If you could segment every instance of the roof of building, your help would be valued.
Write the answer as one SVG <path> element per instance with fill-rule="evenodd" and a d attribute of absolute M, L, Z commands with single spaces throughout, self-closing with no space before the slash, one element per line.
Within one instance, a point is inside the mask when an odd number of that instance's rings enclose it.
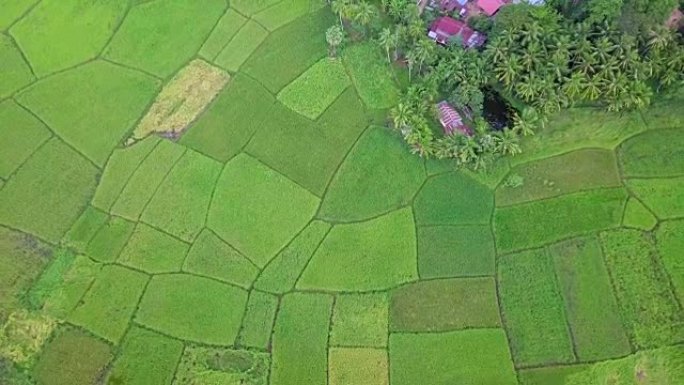
<path fill-rule="evenodd" d="M 464 22 L 447 16 L 443 16 L 435 20 L 430 27 L 428 36 L 440 43 L 446 45 L 452 37 L 460 36 L 465 47 L 473 47 L 482 45 L 485 41 L 487 37 L 472 29 Z"/>
<path fill-rule="evenodd" d="M 481 8 L 486 15 L 491 16 L 495 14 L 505 3 L 501 0 L 477 0 L 477 4 L 479 8 Z"/>
<path fill-rule="evenodd" d="M 444 129 L 444 133 L 447 135 L 453 135 L 456 131 L 469 136 L 473 133 L 471 129 L 463 123 L 463 120 L 460 114 L 446 101 L 442 101 L 437 104 L 439 119 Z"/>

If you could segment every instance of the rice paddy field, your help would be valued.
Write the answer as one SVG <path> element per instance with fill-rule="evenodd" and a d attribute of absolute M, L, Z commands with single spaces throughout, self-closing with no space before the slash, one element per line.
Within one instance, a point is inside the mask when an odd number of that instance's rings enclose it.
<path fill-rule="evenodd" d="M 400 88 L 381 51 L 366 43 L 343 48 L 338 59 L 329 59 L 324 31 L 337 20 L 322 0 L 0 0 L 0 384 L 25 385 L 587 385 L 682 385 L 684 377 L 684 97 L 663 98 L 647 111 L 613 115 L 589 108 L 570 109 L 552 119 L 546 128 L 523 143 L 525 154 L 500 162 L 487 174 L 458 170 L 451 163 L 412 156 L 399 136 L 385 126 L 386 109 L 396 102 Z"/>

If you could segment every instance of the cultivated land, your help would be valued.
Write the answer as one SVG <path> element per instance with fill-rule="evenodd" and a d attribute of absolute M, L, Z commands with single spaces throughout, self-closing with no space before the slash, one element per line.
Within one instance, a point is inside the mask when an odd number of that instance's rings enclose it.
<path fill-rule="evenodd" d="M 115 1 L 55 0 L 0 0 L 0 357 L 0 384 L 281 385 L 542 385 L 585 384 L 589 374 L 628 381 L 615 384 L 682 384 L 676 373 L 666 382 L 634 382 L 634 368 L 683 367 L 684 319 L 684 122 L 681 117 L 682 98 L 660 100 L 648 111 L 615 116 L 587 108 L 570 109 L 551 119 L 547 128 L 523 142 L 525 153 L 483 174 L 455 170 L 451 164 L 412 156 L 400 138 L 384 126 L 385 109 L 395 104 L 400 86 L 374 46 L 365 44 L 344 48 L 338 60 L 327 59 L 324 31 L 337 20 L 321 0 L 196 0 Z M 186 67 L 197 62 L 219 73 L 220 86 L 201 83 L 216 78 Z M 157 125 L 173 135 L 147 136 Z M 509 188 L 508 178 L 522 176 L 523 185 Z"/>

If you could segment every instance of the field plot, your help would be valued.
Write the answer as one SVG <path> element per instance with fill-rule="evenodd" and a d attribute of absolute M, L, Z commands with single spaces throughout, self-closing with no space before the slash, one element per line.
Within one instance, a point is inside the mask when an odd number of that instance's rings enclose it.
<path fill-rule="evenodd" d="M 382 290 L 417 279 L 415 247 L 415 232 L 412 215 L 410 209 L 401 209 L 366 222 L 334 226 L 313 257 L 297 284 L 299 289 L 325 289 L 341 291 L 361 291 Z"/>
<path fill-rule="evenodd" d="M 119 67 L 106 61 L 98 60 L 39 81 L 18 95 L 17 101 L 40 117 L 57 135 L 99 166 L 103 166 L 111 152 L 141 116 L 147 104 L 151 101 L 159 86 L 158 81 L 148 76 L 135 71 Z"/>
<path fill-rule="evenodd" d="M 399 138 L 392 135 L 381 127 L 370 127 L 363 135 L 352 149 L 332 180 L 322 204 L 319 215 L 325 219 L 348 221 L 367 219 L 387 212 L 409 203 L 419 188 L 425 177 L 424 169 L 419 159 L 410 155 Z"/>
<path fill-rule="evenodd" d="M 623 321 L 633 344 L 640 348 L 653 348 L 684 340 L 684 330 L 680 327 L 684 321 L 684 315 L 669 285 L 664 285 L 660 282 L 667 282 L 667 276 L 657 259 L 655 247 L 644 233 L 634 230 L 625 229 L 601 233 L 601 239 L 605 253 L 606 263 L 613 282 Z"/>
<path fill-rule="evenodd" d="M 390 303 L 390 329 L 395 332 L 423 332 L 446 331 L 470 328 L 494 328 L 500 326 L 497 298 L 495 288 L 495 282 L 493 278 L 465 278 L 463 279 L 450 279 L 423 281 L 406 285 L 392 291 Z"/>
<path fill-rule="evenodd" d="M 228 163 L 221 174 L 208 216 L 208 226 L 237 249 L 242 252 L 258 266 L 262 267 L 268 263 L 287 242 L 291 240 L 298 231 L 304 227 L 313 216 L 319 200 L 307 191 L 248 155 L 240 155 Z M 287 202 L 287 206 L 282 206 L 279 202 Z M 262 234 L 269 234 L 269 238 L 264 238 Z"/>
<path fill-rule="evenodd" d="M 80 155 L 58 139 L 51 139 L 37 151 L 19 168 L 14 176 L 0 191 L 0 224 L 7 225 L 52 242 L 57 242 L 69 229 L 87 203 L 88 198 L 96 186 L 96 169 Z"/>
<path fill-rule="evenodd" d="M 0 35 L 0 60 L 3 64 L 2 70 L 3 78 L 3 82 L 0 86 L 0 99 L 9 96 L 15 91 L 27 85 L 35 79 L 28 64 L 24 60 L 21 53 L 10 38 L 4 35 Z"/>
<path fill-rule="evenodd" d="M 348 77 L 341 62 L 327 58 L 320 61 L 315 64 L 281 91 L 278 95 L 278 99 L 285 105 L 297 112 L 311 119 L 315 119 L 346 89 L 349 84 Z"/>
<path fill-rule="evenodd" d="M 545 248 L 508 255 L 500 259 L 497 276 L 499 287 L 502 315 L 511 343 L 512 355 L 518 366 L 565 363 L 575 361 L 572 343 L 566 320 L 563 301 L 554 272 L 554 266 Z"/>
<path fill-rule="evenodd" d="M 594 231 L 617 227 L 621 222 L 627 194 L 620 188 L 614 188 L 578 193 L 512 206 L 497 209 L 494 215 L 494 227 L 498 252 L 506 252 L 539 246 L 568 237 L 580 235 Z M 554 213 L 552 217 L 547 214 Z"/>
<path fill-rule="evenodd" d="M 168 0 L 139 3 L 133 6 L 107 48 L 104 56 L 113 61 L 144 70 L 161 78 L 165 78 L 174 73 L 195 55 L 225 10 L 226 2 L 222 0 L 209 0 L 200 2 L 189 0 Z"/>
<path fill-rule="evenodd" d="M 394 334 L 390 337 L 389 353 L 390 359 L 390 376 L 393 385 L 438 384 L 446 384 L 457 383 L 485 385 L 513 385 L 517 383 L 504 332 L 499 329 L 475 329 L 471 330 L 442 333 Z"/>
<path fill-rule="evenodd" d="M 247 294 L 244 290 L 208 279 L 185 274 L 168 274 L 154 276 L 151 280 L 140 303 L 138 311 L 135 317 L 135 321 L 143 325 L 178 338 L 204 343 L 220 345 L 233 345 L 237 336 L 241 320 L 247 301 Z"/>
<path fill-rule="evenodd" d="M 605 187 L 617 187 L 621 185 L 615 154 L 611 151 L 598 149 L 583 149 L 554 157 L 522 164 L 511 169 L 511 175 L 516 175 L 523 178 L 523 185 L 518 187 L 498 186 L 496 193 L 496 206 L 503 206 L 547 198 L 587 190 Z M 564 167 L 571 163 L 572 167 Z"/>
<path fill-rule="evenodd" d="M 630 344 L 622 325 L 616 300 L 613 294 L 608 273 L 605 267 L 599 243 L 595 237 L 567 241 L 553 246 L 550 248 L 564 301 L 569 324 L 573 337 L 576 351 L 579 361 L 591 361 L 622 356 L 630 354 Z"/>
<path fill-rule="evenodd" d="M 38 148 L 52 135 L 46 126 L 28 112 L 11 100 L 0 103 L 0 136 L 4 139 L 0 145 L 0 177 L 7 178 Z"/>
<path fill-rule="evenodd" d="M 459 98 L 459 52 L 432 44 L 420 23 L 429 23 L 435 12 L 425 12 L 418 18 L 396 14 L 398 3 L 413 11 L 410 1 L 242 0 L 0 0 L 0 385 L 684 385 L 684 121 L 681 112 L 684 93 L 676 84 L 652 96 L 651 107 L 611 114 L 598 106 L 564 108 L 519 141 L 523 154 L 496 158 L 483 170 L 472 170 L 450 160 L 419 156 L 393 121 L 403 116 L 399 103 L 422 105 L 428 115 L 435 100 Z M 488 146 L 485 136 L 468 138 L 453 148 L 465 157 L 470 146 Z M 535 6 L 506 5 L 507 10 L 538 15 L 553 4 Z M 333 51 L 328 30 L 341 25 L 345 38 Z M 441 138 L 439 124 L 429 118 L 428 128 Z M 407 113 L 408 126 L 416 130 L 421 122 Z M 488 74 L 487 87 L 505 93 Z M 493 144 L 501 149 L 508 140 L 494 136 Z M 455 80 L 455 84 L 432 84 L 436 78 Z M 408 35 L 424 40 L 406 46 Z M 508 100 L 520 114 L 523 103 Z M 477 78 L 470 64 L 464 74 Z M 492 105 L 482 105 L 487 119 Z"/>
<path fill-rule="evenodd" d="M 71 67 L 96 57 L 104 47 L 114 31 L 115 27 L 125 15 L 129 1 L 103 2 L 85 2 L 81 0 L 49 0 L 42 1 L 10 29 L 10 33 L 15 39 L 28 58 L 36 74 L 42 77 L 50 73 Z M 69 24 L 63 21 L 69 19 Z"/>

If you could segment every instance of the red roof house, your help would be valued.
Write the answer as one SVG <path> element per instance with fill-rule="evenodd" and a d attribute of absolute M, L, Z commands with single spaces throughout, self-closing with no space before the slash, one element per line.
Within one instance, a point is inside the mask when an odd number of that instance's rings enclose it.
<path fill-rule="evenodd" d="M 477 0 L 477 4 L 480 9 L 487 15 L 492 16 L 505 4 L 503 0 Z"/>
<path fill-rule="evenodd" d="M 470 48 L 480 46 L 485 43 L 486 37 L 478 32 L 472 29 L 465 23 L 447 16 L 443 16 L 435 20 L 430 27 L 428 34 L 428 36 L 440 44 L 447 45 L 450 39 L 457 36 L 460 36 L 464 47 Z"/>
<path fill-rule="evenodd" d="M 445 135 L 453 135 L 457 131 L 465 135 L 470 136 L 474 134 L 471 128 L 464 124 L 461 115 L 446 101 L 440 101 L 437 105 L 439 120 L 443 127 Z"/>

